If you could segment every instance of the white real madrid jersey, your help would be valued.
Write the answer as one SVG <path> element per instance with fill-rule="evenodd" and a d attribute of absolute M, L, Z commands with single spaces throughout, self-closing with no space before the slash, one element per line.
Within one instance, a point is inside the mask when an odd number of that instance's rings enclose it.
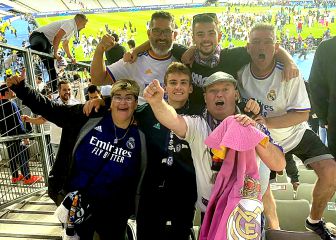
<path fill-rule="evenodd" d="M 137 57 L 136 62 L 132 63 L 125 63 L 122 58 L 117 62 L 111 65 L 107 66 L 107 70 L 113 80 L 126 79 L 130 79 L 135 81 L 139 84 L 140 88 L 139 101 L 138 105 L 142 105 L 145 101 L 142 96 L 143 96 L 143 92 L 144 88 L 148 85 L 155 79 L 159 80 L 160 83 L 163 87 L 164 81 L 164 75 L 170 63 L 176 60 L 171 56 L 161 59 L 155 58 L 148 53 L 149 52 L 145 52 Z"/>
<path fill-rule="evenodd" d="M 292 79 L 288 81 L 282 81 L 282 77 L 283 65 L 277 62 L 273 70 L 268 76 L 261 78 L 254 76 L 250 69 L 250 64 L 243 67 L 238 74 L 238 87 L 243 101 L 246 101 L 251 98 L 254 98 L 263 103 L 262 115 L 265 117 L 272 117 L 281 116 L 291 111 L 300 111 L 298 112 L 310 111 L 310 103 L 304 82 L 301 76 Z M 292 150 L 300 142 L 305 131 L 309 125 L 305 122 L 290 127 L 277 129 L 269 129 L 273 138 L 283 147 L 285 152 Z"/>

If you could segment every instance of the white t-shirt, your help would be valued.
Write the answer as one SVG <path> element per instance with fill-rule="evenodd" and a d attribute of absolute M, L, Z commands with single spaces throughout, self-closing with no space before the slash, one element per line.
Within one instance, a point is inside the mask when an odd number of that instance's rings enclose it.
<path fill-rule="evenodd" d="M 65 35 L 62 37 L 61 41 L 68 40 L 77 32 L 77 26 L 75 20 L 76 19 L 71 19 L 67 20 L 64 20 L 56 21 L 44 26 L 38 28 L 34 31 L 43 33 L 49 41 L 51 45 L 53 45 L 53 41 L 56 35 L 60 29 L 63 29 L 65 31 Z"/>
<path fill-rule="evenodd" d="M 281 116 L 291 111 L 296 111 L 301 112 L 310 111 L 310 103 L 304 82 L 301 76 L 292 79 L 288 81 L 282 81 L 282 77 L 283 65 L 279 63 L 276 63 L 274 70 L 267 76 L 263 78 L 259 78 L 253 75 L 250 69 L 250 64 L 248 64 L 241 69 L 238 74 L 238 86 L 243 102 L 253 97 L 263 103 L 262 115 L 265 117 L 272 117 Z M 309 128 L 307 122 L 305 122 L 286 128 L 274 129 L 269 129 L 272 137 L 276 141 L 283 147 L 285 153 L 291 150 L 297 146 L 301 140 L 306 129 Z"/>
<path fill-rule="evenodd" d="M 107 66 L 107 70 L 110 75 L 114 80 L 127 79 L 134 80 L 139 84 L 140 88 L 139 101 L 139 106 L 147 102 L 143 98 L 143 91 L 145 87 L 151 83 L 153 79 L 157 79 L 163 87 L 164 83 L 164 75 L 170 63 L 176 60 L 171 56 L 166 58 L 160 59 L 155 58 L 148 53 L 149 52 L 145 52 L 137 57 L 136 62 L 132 63 L 126 63 L 121 59 L 111 65 Z"/>
<path fill-rule="evenodd" d="M 191 150 L 194 167 L 195 168 L 197 188 L 198 198 L 196 203 L 198 208 L 204 213 L 206 209 L 206 205 L 203 203 L 207 203 L 210 199 L 211 194 L 213 186 L 211 180 L 213 173 L 211 169 L 212 162 L 212 158 L 210 152 L 210 148 L 205 145 L 204 140 L 209 136 L 212 131 L 204 118 L 199 116 L 183 116 L 186 122 L 187 127 L 187 131 L 184 140 L 188 142 Z M 261 194 L 263 195 L 267 188 L 269 180 L 269 175 L 270 171 L 264 163 L 263 163 L 258 155 L 256 155 L 256 160 L 259 167 L 260 181 L 261 187 L 262 189 Z"/>
<path fill-rule="evenodd" d="M 210 150 L 204 143 L 205 140 L 210 134 L 212 132 L 208 124 L 205 119 L 199 116 L 183 116 L 186 122 L 187 126 L 187 130 L 186 134 L 185 139 L 189 144 L 191 150 L 194 167 L 195 168 L 197 188 L 198 197 L 197 201 L 197 205 L 202 212 L 205 212 L 207 206 L 204 204 L 204 200 L 209 201 L 213 185 L 211 182 L 213 171 L 211 170 L 212 158 L 210 154 Z"/>
<path fill-rule="evenodd" d="M 59 144 L 60 142 L 61 137 L 62 133 L 62 128 L 59 127 L 53 123 L 50 122 L 50 142 L 54 144 Z M 78 100 L 74 99 L 70 99 L 66 105 L 73 105 L 80 104 L 80 102 Z M 58 99 L 55 99 L 55 102 L 62 104 L 64 104 L 60 98 L 56 98 Z"/>

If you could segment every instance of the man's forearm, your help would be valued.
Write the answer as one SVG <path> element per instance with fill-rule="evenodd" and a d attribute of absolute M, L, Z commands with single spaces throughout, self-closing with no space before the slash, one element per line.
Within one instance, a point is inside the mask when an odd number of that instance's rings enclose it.
<path fill-rule="evenodd" d="M 98 85 L 103 85 L 110 84 L 109 82 L 105 81 L 106 75 L 106 68 L 105 63 L 103 58 L 104 52 L 103 47 L 99 45 L 98 45 L 95 51 L 91 65 L 90 73 L 91 75 L 91 80 L 93 84 Z"/>
<path fill-rule="evenodd" d="M 63 41 L 63 45 L 62 43 L 63 47 L 63 49 L 64 49 L 68 58 L 71 59 L 72 57 L 72 56 L 69 49 L 68 41 Z"/>
<path fill-rule="evenodd" d="M 309 112 L 288 112 L 288 113 L 281 116 L 273 117 L 268 117 L 265 119 L 267 128 L 272 129 L 276 129 L 290 127 L 299 124 L 308 120 L 309 116 Z"/>
<path fill-rule="evenodd" d="M 293 63 L 294 65 L 294 61 L 292 57 L 284 48 L 280 46 L 279 49 L 278 53 L 275 56 L 278 61 L 284 64 L 291 64 Z"/>
<path fill-rule="evenodd" d="M 176 110 L 162 99 L 162 101 L 156 102 L 151 104 L 151 107 L 153 111 L 155 116 L 160 123 L 169 129 L 171 129 L 177 136 L 181 137 L 185 137 L 187 127 L 185 121 L 181 116 L 177 114 Z"/>
<path fill-rule="evenodd" d="M 281 171 L 285 168 L 286 164 L 285 160 L 284 155 L 279 148 L 275 146 L 271 143 L 268 143 L 265 147 L 258 144 L 256 148 L 256 151 L 261 160 L 264 162 L 267 167 L 274 171 Z"/>

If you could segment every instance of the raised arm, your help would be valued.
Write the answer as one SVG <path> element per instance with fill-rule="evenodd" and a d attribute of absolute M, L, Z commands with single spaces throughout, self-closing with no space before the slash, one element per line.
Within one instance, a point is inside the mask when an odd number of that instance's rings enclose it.
<path fill-rule="evenodd" d="M 144 90 L 144 97 L 151 107 L 158 121 L 166 127 L 171 130 L 178 136 L 182 138 L 186 137 L 187 127 L 186 122 L 182 116 L 178 115 L 173 107 L 166 103 L 163 97 L 164 93 L 164 89 L 160 85 L 159 80 L 153 80 Z"/>
<path fill-rule="evenodd" d="M 27 115 L 21 115 L 21 118 L 23 122 L 28 122 L 33 124 L 38 125 L 44 124 L 47 120 L 41 116 L 35 117 L 31 117 Z"/>
<path fill-rule="evenodd" d="M 91 79 L 92 83 L 98 86 L 111 84 L 113 83 L 113 79 L 111 77 L 107 72 L 104 60 L 104 53 L 110 49 L 115 45 L 115 41 L 113 37 L 113 36 L 108 35 L 104 35 L 102 39 L 97 46 L 95 51 L 91 65 L 90 73 L 91 75 Z"/>

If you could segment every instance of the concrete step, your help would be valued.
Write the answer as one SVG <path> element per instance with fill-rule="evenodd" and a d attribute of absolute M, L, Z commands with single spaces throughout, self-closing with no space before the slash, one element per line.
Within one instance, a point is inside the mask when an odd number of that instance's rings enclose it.
<path fill-rule="evenodd" d="M 35 239 L 57 239 L 62 240 L 61 235 L 62 229 L 61 224 L 53 214 L 56 209 L 56 206 L 52 200 L 44 192 L 31 196 L 26 199 L 1 210 L 0 213 L 0 240 L 5 240 L 16 239 L 21 240 L 28 239 L 32 240 Z"/>

